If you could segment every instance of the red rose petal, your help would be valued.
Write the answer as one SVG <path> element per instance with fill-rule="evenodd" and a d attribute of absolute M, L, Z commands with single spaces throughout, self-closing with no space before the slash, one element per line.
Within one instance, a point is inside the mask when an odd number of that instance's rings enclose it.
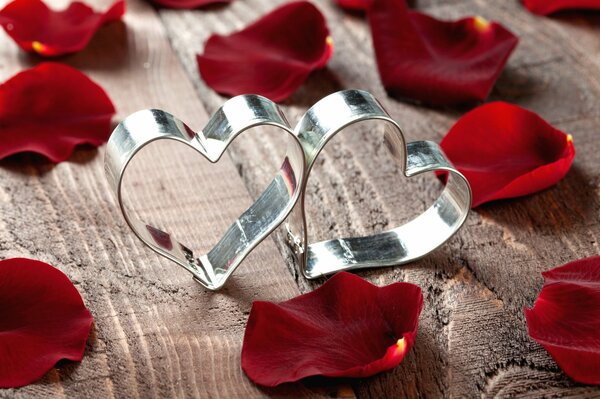
<path fill-rule="evenodd" d="M 309 293 L 278 304 L 267 302 L 254 302 L 245 332 L 242 354 L 242 367 L 250 379 L 260 385 L 273 386 L 311 376 L 346 377 L 366 377 L 397 366 L 413 345 L 423 301 L 421 290 L 418 286 L 407 283 L 395 283 L 381 288 L 373 285 L 353 274 L 341 272 L 330 279 L 321 287 Z"/>
<path fill-rule="evenodd" d="M 236 95 L 248 93 L 260 94 L 274 101 L 280 101 L 290 96 L 305 80 L 313 70 L 324 67 L 331 56 L 333 47 L 325 19 L 319 10 L 309 2 L 302 1 L 289 3 L 276 9 L 242 30 L 228 36 L 212 35 L 205 44 L 204 54 L 197 56 L 200 74 L 207 84 L 217 92 L 229 95 Z"/>
<path fill-rule="evenodd" d="M 548 15 L 559 11 L 568 10 L 584 10 L 588 9 L 595 10 L 600 10 L 600 0 L 523 0 L 523 3 L 526 8 L 533 13 L 540 15 Z"/>
<path fill-rule="evenodd" d="M 368 15 L 379 71 L 383 85 L 391 95 L 435 105 L 444 105 L 462 103 L 486 99 L 518 41 L 514 35 L 500 24 L 487 21 L 480 17 L 471 17 L 452 22 L 441 21 L 424 14 L 409 10 L 404 0 L 374 0 L 368 11 Z"/>
<path fill-rule="evenodd" d="M 109 10 L 104 13 L 98 13 L 82 2 L 72 2 L 67 9 L 60 11 L 51 10 L 40 0 L 15 0 L 0 11 L 0 23 L 9 36 L 25 51 L 33 51 L 45 56 L 55 56 L 79 51 L 86 47 L 94 34 L 103 24 L 120 19 L 125 11 L 125 0 L 116 1 Z"/>
<path fill-rule="evenodd" d="M 45 263 L 29 259 L 15 258 L 0 261 L 0 388 L 18 387 L 31 383 L 40 378 L 61 359 L 78 361 L 82 359 L 87 339 L 94 318 L 85 306 L 78 291 L 61 271 Z"/>
<path fill-rule="evenodd" d="M 542 345 L 550 354 L 565 373 L 575 381 L 588 384 L 600 384 L 600 256 L 575 261 L 543 273 L 544 285 L 532 309 L 524 309 L 530 337 Z"/>
<path fill-rule="evenodd" d="M 59 162 L 67 159 L 77 144 L 99 145 L 107 140 L 111 132 L 111 119 L 115 112 L 112 102 L 102 88 L 76 69 L 56 63 L 42 63 L 36 67 L 17 74 L 0 86 L 0 159 L 20 152 L 31 151 L 44 155 L 54 162 Z"/>
<path fill-rule="evenodd" d="M 339 6 L 348 10 L 359 11 L 367 11 L 368 8 L 372 0 L 336 0 L 336 2 Z"/>
<path fill-rule="evenodd" d="M 466 114 L 453 126 L 441 142 L 441 146 L 448 158 L 469 181 L 473 194 L 473 208 L 488 201 L 527 195 L 545 189 L 555 184 L 566 175 L 574 159 L 575 151 L 571 136 L 556 129 L 534 113 L 514 105 L 502 102 L 495 102 L 481 106 Z"/>
<path fill-rule="evenodd" d="M 234 0 L 152 0 L 152 2 L 161 6 L 169 8 L 178 9 L 192 9 L 199 8 L 211 5 L 220 4 L 225 4 L 230 3 Z"/>

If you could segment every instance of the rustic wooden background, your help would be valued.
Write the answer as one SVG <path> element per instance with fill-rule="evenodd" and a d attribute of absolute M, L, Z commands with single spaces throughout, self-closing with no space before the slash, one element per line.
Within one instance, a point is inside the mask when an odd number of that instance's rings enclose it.
<path fill-rule="evenodd" d="M 541 271 L 598 252 L 600 197 L 599 141 L 600 109 L 600 15 L 570 14 L 552 18 L 535 17 L 524 10 L 517 0 L 419 0 L 416 7 L 446 19 L 476 14 L 502 22 L 520 37 L 520 44 L 490 96 L 528 107 L 573 136 L 578 153 L 572 170 L 556 187 L 530 197 L 487 205 L 472 213 L 463 229 L 447 244 L 424 259 L 409 265 L 358 273 L 378 285 L 407 280 L 423 287 L 425 302 L 415 346 L 398 368 L 368 379 L 339 381 L 320 387 L 292 384 L 268 391 L 252 384 L 240 369 L 240 351 L 245 322 L 254 299 L 282 301 L 318 286 L 323 281 L 309 282 L 299 276 L 279 233 L 266 240 L 244 263 L 224 289 L 217 293 L 206 292 L 183 270 L 144 247 L 127 228 L 108 189 L 103 170 L 103 149 L 80 148 L 68 162 L 54 165 L 32 154 L 0 161 L 0 258 L 23 256 L 47 261 L 65 272 L 76 285 L 96 320 L 82 363 L 63 362 L 40 381 L 21 389 L 0 390 L 1 398 L 91 397 L 146 398 L 185 397 L 357 397 L 361 398 L 518 396 L 539 397 L 600 397 L 600 390 L 570 382 L 541 347 L 528 338 L 522 308 L 531 306 L 542 285 Z M 140 0 L 130 0 L 124 21 L 102 28 L 84 52 L 57 59 L 85 71 L 108 91 L 118 109 L 117 122 L 138 109 L 156 107 L 171 111 L 198 130 L 224 100 L 199 79 L 194 58 L 211 32 L 227 33 L 247 24 L 284 1 L 236 0 L 231 5 L 191 11 L 159 10 Z M 280 137 L 267 131 L 240 136 L 222 162 L 212 166 L 181 146 L 161 144 L 147 150 L 128 176 L 129 199 L 142 215 L 167 228 L 198 251 L 206 251 L 268 181 L 284 153 Z M 307 203 L 312 237 L 319 238 L 370 233 L 393 227 L 426 207 L 440 189 L 431 175 L 398 182 L 396 167 L 387 162 L 378 134 L 361 130 L 341 135 L 326 149 L 310 179 Z M 343 88 L 358 88 L 372 91 L 402 125 L 409 140 L 440 139 L 465 109 L 434 109 L 402 103 L 387 97 L 379 81 L 368 27 L 363 17 L 342 12 L 329 0 L 314 0 L 328 18 L 336 51 L 327 69 L 314 73 L 300 90 L 282 104 L 292 123 L 320 97 Z M 22 53 L 4 33 L 0 33 L 0 77 L 1 81 L 43 59 Z M 108 0 L 93 1 L 96 8 L 108 7 Z M 51 3 L 63 8 L 65 0 Z"/>

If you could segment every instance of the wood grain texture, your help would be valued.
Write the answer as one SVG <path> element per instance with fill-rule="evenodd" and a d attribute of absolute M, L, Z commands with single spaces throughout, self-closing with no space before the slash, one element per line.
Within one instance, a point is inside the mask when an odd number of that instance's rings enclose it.
<path fill-rule="evenodd" d="M 16 156 L 0 162 L 0 258 L 28 257 L 48 262 L 63 271 L 75 284 L 95 318 L 95 324 L 82 363 L 62 362 L 40 381 L 20 389 L 0 389 L 1 398 L 37 398 L 84 397 L 149 398 L 194 397 L 216 398 L 277 396 L 322 397 L 336 392 L 337 388 L 309 389 L 299 384 L 268 391 L 260 389 L 247 379 L 240 368 L 240 354 L 243 332 L 252 301 L 256 299 L 281 300 L 295 296 L 300 292 L 271 239 L 258 247 L 224 290 L 217 293 L 206 292 L 185 270 L 149 251 L 129 230 L 115 204 L 104 175 L 102 146 L 100 150 L 81 148 L 66 162 L 55 165 L 31 155 Z M 84 52 L 55 60 L 74 66 L 87 73 L 107 90 L 118 110 L 116 123 L 129 114 L 143 108 L 169 109 L 199 130 L 207 120 L 208 115 L 171 47 L 155 10 L 145 2 L 131 0 L 124 22 L 102 28 Z M 151 147 L 135 161 L 126 183 L 131 193 L 129 199 L 139 213 L 172 230 L 195 250 L 206 251 L 251 200 L 233 163 L 226 157 L 216 165 L 211 165 L 183 146 L 165 144 Z M 22 54 L 3 32 L 0 36 L 0 79 L 4 80 L 21 70 L 41 62 L 42 58 Z M 108 7 L 106 2 L 94 2 L 97 8 Z M 56 2 L 54 8 L 66 5 Z"/>
<path fill-rule="evenodd" d="M 565 179 L 551 189 L 529 197 L 486 205 L 472 213 L 463 229 L 448 244 L 418 262 L 399 267 L 360 272 L 361 276 L 379 284 L 402 280 L 419 284 L 425 292 L 425 304 L 415 347 L 397 370 L 354 383 L 358 398 L 403 397 L 600 397 L 600 390 L 571 382 L 542 348 L 528 338 L 522 308 L 532 305 L 542 285 L 541 272 L 569 261 L 598 253 L 600 194 L 599 142 L 596 138 L 600 124 L 600 52 L 599 18 L 584 18 L 576 14 L 555 18 L 542 18 L 531 15 L 516 0 L 498 1 L 468 0 L 418 0 L 417 7 L 446 20 L 476 14 L 502 22 L 520 37 L 520 43 L 491 95 L 491 100 L 509 101 L 534 110 L 556 126 L 573 135 L 578 153 L 573 167 Z M 426 207 L 435 197 L 440 187 L 430 175 L 395 183 L 399 171 L 387 161 L 378 132 L 359 129 L 339 135 L 326 149 L 310 177 L 307 202 L 310 231 L 314 239 L 370 233 L 393 227 Z M 379 81 L 368 27 L 363 17 L 342 12 L 331 0 L 315 0 L 329 21 L 336 51 L 327 69 L 314 73 L 302 88 L 283 104 L 292 124 L 313 103 L 329 93 L 345 88 L 360 88 L 374 93 L 403 128 L 408 140 L 430 139 L 438 141 L 467 108 L 434 109 L 400 102 L 387 96 Z M 240 28 L 284 1 L 247 0 L 208 10 L 181 11 L 165 10 L 159 11 L 173 43 L 207 110 L 214 111 L 224 100 L 199 79 L 195 59 L 210 33 L 227 33 Z M 277 165 L 280 158 L 271 150 L 282 149 L 282 141 L 269 137 L 251 138 L 234 143 L 231 155 L 251 194 L 255 196 L 264 177 L 263 165 Z M 280 234 L 274 238 L 302 292 L 318 286 L 323 281 L 309 282 L 300 277 Z"/>

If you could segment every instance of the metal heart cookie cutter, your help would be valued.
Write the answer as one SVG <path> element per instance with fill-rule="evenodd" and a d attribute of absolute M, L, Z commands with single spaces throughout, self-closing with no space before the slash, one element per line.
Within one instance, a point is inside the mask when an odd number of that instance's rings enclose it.
<path fill-rule="evenodd" d="M 293 131 L 277 104 L 259 95 L 243 95 L 231 98 L 212 116 L 203 131 L 195 132 L 171 114 L 158 110 L 144 110 L 131 115 L 118 125 L 108 141 L 105 159 L 106 175 L 126 221 L 135 234 L 150 248 L 188 270 L 200 284 L 213 291 L 221 288 L 243 259 L 268 235 L 286 220 L 287 239 L 306 278 L 312 279 L 342 270 L 399 265 L 421 258 L 440 246 L 456 233 L 465 221 L 471 206 L 471 190 L 466 178 L 451 165 L 438 145 L 429 141 L 405 142 L 402 130 L 370 93 L 358 90 L 346 90 L 329 95 L 318 102 L 307 111 Z M 216 163 L 233 140 L 244 131 L 260 125 L 277 126 L 287 134 L 289 143 L 286 155 L 276 176 L 250 207 L 231 225 L 217 244 L 205 255 L 197 256 L 186 246 L 178 242 L 169 234 L 136 218 L 123 203 L 122 182 L 125 169 L 138 151 L 151 142 L 162 139 L 176 140 L 190 146 L 211 162 Z M 442 171 L 448 174 L 446 183 L 440 195 L 426 211 L 405 224 L 387 231 L 363 237 L 340 238 L 309 244 L 305 212 L 305 192 L 309 174 L 319 154 L 331 138 L 348 126 L 365 121 L 375 121 L 385 125 L 384 142 L 406 178 L 430 171 Z"/>

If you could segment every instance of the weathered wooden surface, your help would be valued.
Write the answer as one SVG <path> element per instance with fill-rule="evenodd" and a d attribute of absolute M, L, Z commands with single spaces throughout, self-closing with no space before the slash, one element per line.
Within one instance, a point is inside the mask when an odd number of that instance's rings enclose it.
<path fill-rule="evenodd" d="M 542 285 L 541 272 L 574 259 L 598 253 L 599 220 L 599 146 L 597 138 L 599 124 L 600 70 L 598 20 L 578 17 L 542 18 L 529 14 L 516 0 L 498 1 L 462 0 L 451 1 L 417 1 L 418 8 L 447 19 L 476 14 L 502 22 L 522 39 L 491 96 L 533 109 L 558 127 L 573 134 L 578 153 L 573 169 L 558 186 L 531 197 L 488 205 L 472 213 L 463 230 L 445 246 L 421 261 L 406 266 L 358 273 L 379 284 L 402 280 L 419 284 L 424 290 L 426 299 L 415 348 L 395 371 L 354 383 L 358 397 L 464 397 L 529 395 L 534 397 L 579 395 L 598 398 L 600 391 L 575 384 L 563 375 L 543 349 L 528 338 L 522 308 L 531 306 Z M 380 137 L 372 132 L 356 131 L 343 134 L 329 145 L 309 179 L 308 211 L 312 236 L 318 239 L 367 233 L 393 227 L 431 202 L 440 187 L 430 175 L 396 183 L 396 169 L 386 161 Z M 342 88 L 360 88 L 373 92 L 402 126 L 409 140 L 425 139 L 440 140 L 450 126 L 466 109 L 432 109 L 399 102 L 386 96 L 378 78 L 368 26 L 362 17 L 345 13 L 330 0 L 316 2 L 328 19 L 336 51 L 326 70 L 314 73 L 300 90 L 283 104 L 292 123 L 320 97 Z M 213 32 L 226 33 L 243 26 L 284 1 L 247 0 L 206 11 L 159 11 L 170 36 L 207 109 L 212 112 L 224 101 L 199 79 L 194 54 L 202 52 L 204 40 Z M 281 143 L 267 138 L 259 141 L 253 138 L 234 144 L 233 157 L 252 195 L 259 193 L 256 181 L 263 178 L 260 166 L 266 162 L 277 165 L 279 156 L 270 156 L 269 147 L 281 148 Z M 296 276 L 299 288 L 304 291 L 320 285 Z M 276 240 L 283 254 L 287 254 L 281 233 Z M 299 274 L 292 264 L 287 263 L 294 277 Z"/>
<path fill-rule="evenodd" d="M 485 206 L 473 213 L 462 231 L 445 246 L 419 262 L 404 266 L 358 273 L 379 284 L 402 280 L 420 284 L 426 301 L 415 346 L 399 368 L 372 378 L 350 382 L 358 398 L 394 397 L 567 396 L 600 397 L 596 389 L 575 384 L 562 374 L 550 357 L 527 336 L 522 307 L 531 305 L 542 284 L 540 272 L 568 261 L 597 253 L 599 201 L 598 141 L 600 82 L 600 38 L 596 20 L 572 16 L 559 19 L 537 18 L 527 13 L 516 1 L 422 0 L 417 6 L 445 19 L 476 13 L 502 22 L 521 37 L 521 42 L 491 96 L 531 108 L 574 137 L 578 153 L 574 168 L 558 186 L 532 197 Z M 34 157 L 17 157 L 0 163 L 0 258 L 23 256 L 44 260 L 57 266 L 75 282 L 97 321 L 82 363 L 63 363 L 39 382 L 18 390 L 0 390 L 0 397 L 195 397 L 321 396 L 337 389 L 315 390 L 297 384 L 270 391 L 257 388 L 242 373 L 239 362 L 242 334 L 252 299 L 283 300 L 321 284 L 300 278 L 279 235 L 264 242 L 237 271 L 232 281 L 220 293 L 209 293 L 193 282 L 187 273 L 147 249 L 131 234 L 117 211 L 105 181 L 100 150 L 80 149 L 70 161 L 54 166 Z M 199 81 L 194 58 L 211 32 L 225 33 L 241 27 L 283 1 L 238 0 L 225 7 L 191 11 L 160 10 L 159 14 L 146 3 L 133 0 L 124 22 L 102 29 L 83 53 L 59 59 L 88 73 L 108 90 L 118 109 L 117 121 L 140 108 L 157 107 L 171 111 L 198 129 L 224 100 Z M 130 199 L 140 212 L 172 230 L 183 242 L 205 251 L 268 180 L 283 154 L 281 139 L 273 134 L 242 136 L 219 164 L 209 166 L 179 145 L 160 145 L 150 149 L 129 174 Z M 313 239 L 368 233 L 392 227 L 425 208 L 440 189 L 434 178 L 426 176 L 396 183 L 397 169 L 387 161 L 377 133 L 359 130 L 343 134 L 327 147 L 309 181 L 308 212 Z M 367 24 L 361 17 L 343 13 L 329 0 L 316 1 L 327 17 L 335 42 L 335 54 L 327 69 L 314 74 L 284 106 L 292 122 L 322 96 L 345 87 L 371 90 L 402 125 L 409 140 L 430 139 L 438 141 L 465 109 L 439 110 L 405 104 L 387 97 L 378 81 Z M 22 54 L 4 34 L 0 34 L 0 81 L 42 60 Z M 167 33 L 184 67 L 167 42 Z"/>
<path fill-rule="evenodd" d="M 0 258 L 23 256 L 47 261 L 66 273 L 74 282 L 95 318 L 95 325 L 82 363 L 63 363 L 40 381 L 20 389 L 0 390 L 0 397 L 40 398 L 69 397 L 165 398 L 172 397 L 255 397 L 273 393 L 307 397 L 320 396 L 329 392 L 310 390 L 299 384 L 272 391 L 260 390 L 244 376 L 239 361 L 243 331 L 251 303 L 255 299 L 282 300 L 297 295 L 299 290 L 272 241 L 268 241 L 253 253 L 250 261 L 236 273 L 237 278 L 219 293 L 207 292 L 182 269 L 145 248 L 131 233 L 117 209 L 104 176 L 103 149 L 79 149 L 69 162 L 53 165 L 38 157 L 15 157 L 0 163 Z M 125 21 L 102 29 L 85 52 L 56 60 L 74 66 L 87 73 L 108 91 L 118 110 L 117 121 L 139 109 L 153 107 L 173 110 L 194 127 L 201 128 L 209 117 L 169 44 L 155 10 L 145 2 L 131 0 Z M 251 200 L 232 162 L 227 158 L 213 166 L 179 145 L 160 145 L 149 149 L 133 167 L 127 183 L 133 194 L 130 199 L 142 215 L 157 215 L 156 223 L 168 226 L 186 242 L 194 243 L 199 250 L 206 251 Z M 4 80 L 20 70 L 40 62 L 41 58 L 23 55 L 3 33 L 0 37 L 0 79 Z M 190 195 L 178 201 L 182 186 Z M 109 4 L 95 3 L 100 8 Z"/>

